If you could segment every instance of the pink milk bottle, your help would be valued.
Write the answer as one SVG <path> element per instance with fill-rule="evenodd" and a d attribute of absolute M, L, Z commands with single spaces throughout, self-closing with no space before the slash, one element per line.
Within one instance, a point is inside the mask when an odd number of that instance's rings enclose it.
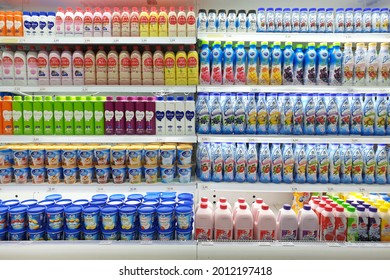
<path fill-rule="evenodd" d="M 257 240 L 266 241 L 270 241 L 275 240 L 276 224 L 276 219 L 275 215 L 272 210 L 271 210 L 267 204 L 262 204 L 261 208 L 262 209 L 258 211 L 257 218 L 254 223 L 254 228 L 255 230 L 254 235 L 254 239 Z"/>
<path fill-rule="evenodd" d="M 196 212 L 195 217 L 195 240 L 212 240 L 213 236 L 213 228 L 214 224 L 213 211 L 208 207 L 207 203 L 201 203 L 200 206 Z"/>
<path fill-rule="evenodd" d="M 319 240 L 318 239 L 319 233 L 319 225 L 318 218 L 317 214 L 313 211 L 310 205 L 307 204 L 303 206 L 303 207 L 300 211 L 298 219 L 298 240 L 315 241 Z"/>
<path fill-rule="evenodd" d="M 125 103 L 127 103 L 127 97 L 123 96 L 120 96 L 116 98 L 115 107 L 115 134 L 118 135 L 124 135 L 126 131 L 126 129 L 125 122 L 126 124 L 125 117 Z"/>
<path fill-rule="evenodd" d="M 135 106 L 136 127 L 136 134 L 140 135 L 144 135 L 145 133 L 145 102 L 144 97 L 138 97 Z"/>
<path fill-rule="evenodd" d="M 234 203 L 233 210 L 233 220 L 235 220 L 235 217 L 240 205 L 242 204 L 246 204 L 248 207 L 249 209 L 249 206 L 245 200 L 244 198 L 238 198 L 236 202 Z"/>
<path fill-rule="evenodd" d="M 337 206 L 336 208 L 336 212 L 334 213 L 335 217 L 335 224 L 334 233 L 335 241 L 341 241 L 345 242 L 346 241 L 347 231 L 347 217 L 344 211 L 344 207 L 340 206 Z"/>
<path fill-rule="evenodd" d="M 148 135 L 155 135 L 156 133 L 156 119 L 155 115 L 156 107 L 156 98 L 154 97 L 147 97 L 147 99 L 145 103 L 145 133 Z"/>
<path fill-rule="evenodd" d="M 125 102 L 125 122 L 126 130 L 125 130 L 127 135 L 134 135 L 135 133 L 136 122 L 135 115 L 135 104 L 137 101 L 137 97 L 133 96 L 129 97 L 127 97 L 127 102 Z"/>
<path fill-rule="evenodd" d="M 320 222 L 321 216 L 322 211 L 324 211 L 326 204 L 326 202 L 322 201 L 321 201 L 315 211 L 316 211 L 316 213 L 319 219 L 319 223 Z"/>
<path fill-rule="evenodd" d="M 231 211 L 229 211 L 227 204 L 221 204 L 220 207 L 215 210 L 214 215 L 215 224 L 214 229 L 214 238 L 217 240 L 232 240 L 233 234 L 233 219 Z"/>
<path fill-rule="evenodd" d="M 264 201 L 260 198 L 256 198 L 255 203 L 254 201 L 251 207 L 251 212 L 255 222 L 257 219 L 258 210 L 260 210 L 262 206 Z"/>
<path fill-rule="evenodd" d="M 334 237 L 335 219 L 334 215 L 332 212 L 332 207 L 327 205 L 321 213 L 320 228 L 320 232 L 321 240 L 324 241 L 334 241 Z"/>
<path fill-rule="evenodd" d="M 114 135 L 115 133 L 115 128 L 114 109 L 115 111 L 114 98 L 111 96 L 107 96 L 106 98 L 106 102 L 104 103 L 104 107 L 105 113 L 104 111 L 105 121 L 105 135 Z"/>
<path fill-rule="evenodd" d="M 240 204 L 238 210 L 237 210 L 234 222 L 234 239 L 237 240 L 252 240 L 253 238 L 253 217 L 251 212 L 247 204 Z"/>

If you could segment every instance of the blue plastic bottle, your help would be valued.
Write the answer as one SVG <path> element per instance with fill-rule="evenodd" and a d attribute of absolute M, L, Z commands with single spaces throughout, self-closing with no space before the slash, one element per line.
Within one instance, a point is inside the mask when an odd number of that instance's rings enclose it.
<path fill-rule="evenodd" d="M 305 53 L 304 60 L 304 72 L 303 77 L 305 86 L 306 85 L 315 85 L 316 83 L 316 72 L 317 54 L 315 48 L 315 43 L 308 43 L 308 47 Z"/>
<path fill-rule="evenodd" d="M 214 182 L 219 182 L 223 181 L 223 162 L 222 147 L 221 143 L 216 142 L 218 143 L 212 143 L 211 153 L 212 163 L 212 167 L 211 165 L 212 171 L 212 175 L 211 180 Z"/>
<path fill-rule="evenodd" d="M 273 143 L 271 149 L 271 181 L 274 183 L 280 183 L 283 181 L 282 180 L 283 158 L 281 148 L 279 143 Z"/>
<path fill-rule="evenodd" d="M 340 175 L 341 163 L 340 148 L 338 144 L 330 144 L 329 150 L 330 150 L 329 155 L 329 159 L 330 163 L 329 166 L 329 174 L 330 174 L 329 178 L 329 182 L 333 184 L 336 184 L 340 183 Z"/>
<path fill-rule="evenodd" d="M 281 102 L 281 125 L 280 134 L 289 135 L 291 135 L 293 126 L 292 127 L 293 121 L 293 101 L 289 93 L 285 93 L 287 94 L 280 94 Z"/>
<path fill-rule="evenodd" d="M 385 94 L 379 93 L 381 94 L 377 94 L 375 105 L 375 119 L 374 130 L 374 134 L 378 136 L 382 136 L 386 134 L 387 113 L 387 102 L 386 97 L 387 99 L 387 94 Z"/>
<path fill-rule="evenodd" d="M 323 144 L 320 144 L 317 150 L 318 166 L 318 182 L 324 184 L 329 182 L 329 157 L 327 145 L 322 143 Z"/>
<path fill-rule="evenodd" d="M 296 135 L 301 135 L 303 134 L 304 114 L 303 104 L 301 96 L 301 94 L 292 94 L 292 98 L 294 98 L 293 113 L 293 134 Z"/>
<path fill-rule="evenodd" d="M 211 51 L 209 47 L 209 42 L 206 40 L 204 40 L 203 39 L 199 57 L 200 63 L 200 71 L 199 80 L 201 85 L 210 85 L 211 79 L 211 64 L 210 66 L 211 58 Z"/>
<path fill-rule="evenodd" d="M 282 179 L 284 183 L 293 183 L 294 176 L 294 161 L 295 163 L 294 157 L 294 153 L 293 149 L 292 144 L 284 144 L 283 147 L 282 151 L 283 165 Z"/>
<path fill-rule="evenodd" d="M 256 134 L 257 126 L 256 128 L 257 122 L 257 108 L 256 104 L 255 93 L 248 93 L 248 96 L 246 108 L 246 134 Z"/>
<path fill-rule="evenodd" d="M 362 99 L 361 94 L 353 94 L 351 104 L 351 128 L 350 133 L 353 135 L 361 135 L 362 133 L 362 118 L 363 120 L 362 111 Z"/>
<path fill-rule="evenodd" d="M 210 96 L 210 101 L 209 105 L 210 111 L 210 120 L 211 126 L 210 128 L 211 134 L 221 134 L 222 128 L 222 110 L 220 102 L 220 94 L 216 93 L 211 93 Z"/>
<path fill-rule="evenodd" d="M 197 102 L 196 107 L 196 129 L 199 134 L 209 134 L 210 132 L 210 112 L 208 104 L 208 94 L 206 93 L 199 93 Z"/>
<path fill-rule="evenodd" d="M 364 100 L 362 111 L 363 118 L 362 121 L 362 135 L 374 135 L 375 114 L 375 105 L 373 99 L 373 94 L 366 94 Z"/>
<path fill-rule="evenodd" d="M 246 63 L 247 57 L 244 42 L 238 42 L 237 47 L 235 50 L 235 59 L 234 76 L 235 84 L 238 85 L 245 85 L 246 83 Z"/>
<path fill-rule="evenodd" d="M 234 134 L 245 134 L 246 118 L 245 107 L 244 94 L 242 93 L 238 93 L 236 99 L 234 110 Z"/>
<path fill-rule="evenodd" d="M 352 183 L 357 184 L 361 184 L 363 181 L 363 168 L 364 164 L 363 159 L 363 155 L 361 149 L 361 144 L 356 144 L 352 145 Z"/>
<path fill-rule="evenodd" d="M 337 101 L 337 94 L 330 94 L 330 96 L 328 100 L 326 108 L 327 114 L 327 126 L 326 133 L 330 135 L 337 135 L 338 133 L 339 112 Z"/>
<path fill-rule="evenodd" d="M 235 170 L 235 181 L 238 182 L 245 182 L 246 180 L 246 169 L 247 165 L 246 156 L 247 151 L 246 144 L 244 143 L 237 143 L 235 158 L 236 165 Z"/>
<path fill-rule="evenodd" d="M 257 123 L 256 130 L 257 134 L 267 134 L 268 128 L 269 118 L 267 108 L 266 98 L 264 93 L 259 93 L 258 97 L 257 106 Z"/>
<path fill-rule="evenodd" d="M 296 85 L 303 85 L 304 83 L 304 78 L 303 80 L 304 74 L 303 76 L 304 70 L 304 54 L 302 48 L 302 44 L 297 44 L 295 51 L 293 63 L 293 84 Z"/>
<path fill-rule="evenodd" d="M 348 94 L 342 94 L 340 99 L 339 114 L 340 115 L 339 120 L 339 134 L 342 135 L 349 135 L 350 133 L 350 127 L 351 113 L 351 109 L 349 101 Z"/>
<path fill-rule="evenodd" d="M 253 183 L 257 182 L 257 178 L 258 162 L 258 153 L 256 143 L 249 143 L 247 152 L 246 157 L 247 164 L 246 173 L 247 182 Z"/>
<path fill-rule="evenodd" d="M 211 177 L 211 162 L 210 147 L 210 143 L 206 142 L 202 143 L 201 142 L 199 146 L 198 144 L 197 155 L 197 175 L 201 181 L 206 181 L 204 182 L 210 181 Z"/>
<path fill-rule="evenodd" d="M 317 71 L 316 84 L 319 85 L 328 85 L 328 74 L 329 68 L 328 64 L 329 62 L 328 55 L 327 43 L 321 43 L 319 49 L 317 53 Z"/>
<path fill-rule="evenodd" d="M 341 174 L 340 182 L 346 184 L 350 184 L 352 180 L 351 176 L 352 166 L 352 152 L 351 145 L 347 144 L 343 144 L 342 143 L 340 152 L 341 162 L 341 169 L 340 176 Z"/>
<path fill-rule="evenodd" d="M 294 51 L 292 47 L 292 42 L 285 42 L 285 47 L 283 51 L 283 66 L 282 70 L 283 76 L 283 85 L 292 85 L 293 83 L 293 69 L 294 63 L 293 65 L 294 59 Z"/>
<path fill-rule="evenodd" d="M 223 159 L 223 166 L 224 170 L 223 175 L 223 181 L 226 182 L 233 182 L 235 177 L 235 153 L 236 147 L 234 143 L 229 142 L 227 143 L 223 143 L 222 145 Z"/>
<path fill-rule="evenodd" d="M 315 103 L 313 94 L 304 94 L 304 101 L 303 99 L 304 105 L 304 134 L 307 135 L 314 135 L 315 133 Z"/>
<path fill-rule="evenodd" d="M 281 48 L 280 47 L 280 42 L 274 42 L 274 46 L 271 51 L 271 65 L 270 84 L 273 85 L 282 85 L 283 80 L 282 79 L 282 61 L 283 57 Z"/>
<path fill-rule="evenodd" d="M 221 42 L 216 40 L 213 44 L 211 52 L 211 85 L 222 85 L 222 59 L 223 53 L 221 47 Z"/>
<path fill-rule="evenodd" d="M 222 100 L 222 134 L 233 134 L 234 132 L 234 95 L 233 97 L 231 93 L 223 93 L 221 94 Z"/>
<path fill-rule="evenodd" d="M 271 180 L 271 154 L 268 143 L 262 143 L 260 148 L 259 155 L 259 177 L 260 182 L 265 183 L 269 183 Z"/>
<path fill-rule="evenodd" d="M 386 144 L 378 144 L 375 156 L 375 164 L 376 162 L 375 169 L 375 183 L 380 184 L 384 184 L 387 182 L 387 178 L 386 180 L 388 166 L 387 157 Z"/>
<path fill-rule="evenodd" d="M 333 45 L 333 50 L 330 57 L 329 76 L 329 85 L 334 86 L 341 86 L 342 84 L 342 60 L 343 54 L 341 50 L 340 49 L 340 43 L 336 41 Z"/>
<path fill-rule="evenodd" d="M 325 98 L 325 94 L 321 93 L 318 96 L 315 108 L 315 134 L 318 135 L 325 135 L 326 133 L 326 124 L 327 116 Z"/>
<path fill-rule="evenodd" d="M 375 175 L 376 159 L 373 144 L 366 144 L 364 149 L 363 152 L 363 182 L 366 184 L 371 184 L 375 183 Z"/>
<path fill-rule="evenodd" d="M 318 162 L 316 146 L 315 144 L 308 144 L 306 148 L 307 159 L 306 174 L 306 178 L 307 182 L 312 184 L 317 183 L 317 176 Z"/>
<path fill-rule="evenodd" d="M 223 68 L 222 70 L 223 74 L 222 78 L 224 86 L 225 85 L 233 85 L 234 83 L 234 67 L 235 53 L 232 46 L 232 42 L 228 40 L 225 44 L 225 47 L 223 51 Z"/>
<path fill-rule="evenodd" d="M 261 47 L 259 53 L 259 76 L 258 74 L 259 81 L 259 85 L 269 85 L 270 83 L 270 51 L 268 47 L 268 42 L 264 41 L 262 42 L 261 43 Z"/>
<path fill-rule="evenodd" d="M 267 100 L 267 104 L 269 119 L 268 134 L 279 134 L 281 123 L 281 113 L 277 97 L 277 94 L 273 93 L 272 93 L 268 96 Z"/>
<path fill-rule="evenodd" d="M 294 151 L 294 158 L 295 162 L 294 167 L 294 181 L 297 183 L 305 183 L 306 181 L 307 156 L 305 144 L 296 144 Z"/>

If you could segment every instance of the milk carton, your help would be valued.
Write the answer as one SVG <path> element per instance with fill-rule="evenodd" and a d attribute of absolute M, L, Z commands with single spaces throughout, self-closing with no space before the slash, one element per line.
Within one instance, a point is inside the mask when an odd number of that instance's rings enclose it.
<path fill-rule="evenodd" d="M 175 98 L 172 96 L 168 96 L 167 99 L 167 101 L 165 105 L 166 111 L 166 135 L 176 135 L 176 130 L 175 105 Z"/>
<path fill-rule="evenodd" d="M 271 147 L 271 181 L 274 183 L 281 183 L 282 181 L 283 159 L 283 155 L 280 146 L 281 145 L 277 143 L 273 143 Z"/>
<path fill-rule="evenodd" d="M 293 241 L 297 239 L 298 229 L 298 220 L 296 215 L 294 211 L 292 210 L 290 205 L 286 204 L 279 211 L 277 219 L 277 228 L 276 226 L 277 238 L 278 240 L 287 241 Z"/>
<path fill-rule="evenodd" d="M 221 143 L 212 143 L 211 154 L 212 162 L 211 160 L 212 175 L 211 180 L 214 182 L 219 182 L 223 181 L 223 164 L 222 147 Z"/>
<path fill-rule="evenodd" d="M 245 143 L 237 143 L 237 146 L 235 156 L 235 164 L 236 162 L 235 171 L 235 181 L 238 182 L 245 182 L 246 180 L 246 174 L 247 162 L 246 158 L 247 148 Z"/>
<path fill-rule="evenodd" d="M 246 157 L 247 164 L 246 169 L 247 182 L 253 183 L 257 182 L 258 159 L 258 156 L 257 147 L 255 143 L 249 143 L 247 152 Z"/>
<path fill-rule="evenodd" d="M 222 144 L 223 162 L 223 168 L 224 166 L 223 175 L 223 181 L 226 182 L 233 182 L 234 180 L 235 174 L 235 144 L 231 143 L 224 143 Z"/>
<path fill-rule="evenodd" d="M 388 166 L 387 157 L 386 145 L 384 144 L 378 144 L 375 156 L 375 183 L 380 184 L 384 184 L 387 182 L 386 178 Z"/>
<path fill-rule="evenodd" d="M 268 143 L 262 143 L 260 148 L 259 155 L 259 178 L 260 182 L 265 183 L 267 183 L 271 181 L 271 154 Z"/>
<path fill-rule="evenodd" d="M 220 207 L 215 210 L 214 215 L 215 222 L 214 229 L 214 239 L 217 240 L 232 240 L 233 236 L 233 219 L 231 211 L 229 211 L 227 204 L 221 204 Z"/>
<path fill-rule="evenodd" d="M 293 149 L 292 144 L 285 144 L 283 147 L 282 153 L 283 165 L 282 179 L 284 183 L 293 183 L 294 167 L 295 160 L 294 157 L 294 153 Z"/>

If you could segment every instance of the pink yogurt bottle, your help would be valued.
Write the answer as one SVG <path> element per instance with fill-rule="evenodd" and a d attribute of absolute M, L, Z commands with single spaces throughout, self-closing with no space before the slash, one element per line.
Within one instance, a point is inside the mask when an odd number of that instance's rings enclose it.
<path fill-rule="evenodd" d="M 125 103 L 127 103 L 127 97 L 121 96 L 116 98 L 115 107 L 115 134 L 118 135 L 124 135 L 126 131 L 125 122 L 126 124 L 125 111 Z"/>
<path fill-rule="evenodd" d="M 145 103 L 145 131 L 147 135 L 155 135 L 156 133 L 156 119 L 155 115 L 156 105 L 156 97 L 147 97 L 147 101 Z"/>
<path fill-rule="evenodd" d="M 137 101 L 138 97 L 137 97 L 132 96 L 127 98 L 127 102 L 125 104 L 125 118 L 126 134 L 129 135 L 134 135 L 135 133 L 136 122 L 135 113 L 135 105 Z"/>
<path fill-rule="evenodd" d="M 137 101 L 135 105 L 135 109 L 136 125 L 136 134 L 140 135 L 144 135 L 145 133 L 145 104 L 146 98 L 144 97 L 138 97 Z"/>

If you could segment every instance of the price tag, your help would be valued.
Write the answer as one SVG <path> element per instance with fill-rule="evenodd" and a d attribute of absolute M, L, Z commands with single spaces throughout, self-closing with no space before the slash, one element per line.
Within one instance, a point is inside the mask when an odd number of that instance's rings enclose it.
<path fill-rule="evenodd" d="M 32 142 L 36 143 L 40 142 L 40 138 L 38 137 L 34 137 L 32 140 Z"/>
<path fill-rule="evenodd" d="M 14 91 L 20 91 L 22 89 L 20 87 L 16 87 L 15 86 Z"/>
<path fill-rule="evenodd" d="M 329 186 L 328 188 L 328 192 L 334 192 L 334 187 Z"/>
<path fill-rule="evenodd" d="M 292 186 L 291 189 L 292 192 L 297 192 L 298 191 L 298 187 L 294 186 Z"/>
<path fill-rule="evenodd" d="M 347 92 L 349 93 L 353 93 L 354 91 L 354 89 L 349 87 L 348 89 L 347 87 Z"/>
<path fill-rule="evenodd" d="M 105 241 L 101 241 L 100 240 L 99 245 L 111 245 L 112 243 L 112 241 L 110 240 L 103 240 Z"/>
<path fill-rule="evenodd" d="M 248 143 L 252 142 L 256 142 L 256 139 L 254 138 L 248 138 Z"/>
<path fill-rule="evenodd" d="M 167 186 L 167 191 L 173 191 L 174 189 L 174 187 L 170 186 L 168 188 Z"/>
<path fill-rule="evenodd" d="M 205 246 L 214 246 L 214 242 L 210 241 L 210 242 L 205 241 L 200 243 L 202 244 L 200 245 Z"/>
<path fill-rule="evenodd" d="M 160 137 L 158 137 L 154 140 L 157 140 L 154 142 L 164 142 L 164 139 Z"/>
<path fill-rule="evenodd" d="M 366 188 L 364 187 L 359 187 L 359 192 L 366 192 Z"/>
<path fill-rule="evenodd" d="M 170 37 L 169 40 L 169 42 L 173 43 L 176 42 L 176 38 L 172 37 Z"/>
<path fill-rule="evenodd" d="M 281 242 L 282 246 L 291 247 L 292 247 L 296 245 L 292 242 Z"/>
<path fill-rule="evenodd" d="M 296 143 L 300 142 L 300 139 L 298 138 L 293 138 L 290 140 L 294 143 Z"/>
<path fill-rule="evenodd" d="M 338 243 L 334 242 L 331 242 L 327 243 L 327 246 L 330 247 L 340 247 L 342 246 Z"/>
<path fill-rule="evenodd" d="M 250 91 L 251 93 L 258 92 L 258 88 L 254 87 L 249 89 L 251 90 Z"/>
<path fill-rule="evenodd" d="M 113 43 L 118 43 L 119 41 L 118 37 L 117 39 L 116 37 L 114 40 L 113 38 Z"/>
<path fill-rule="evenodd" d="M 86 43 L 90 43 L 92 41 L 88 38 L 85 38 L 84 41 Z"/>
<path fill-rule="evenodd" d="M 23 38 L 21 38 L 20 40 L 19 38 L 19 43 L 25 43 L 27 41 Z"/>
<path fill-rule="evenodd" d="M 350 35 L 345 35 L 346 40 L 347 39 L 351 39 L 353 37 Z"/>
<path fill-rule="evenodd" d="M 47 190 L 47 192 L 55 192 L 56 190 L 56 188 L 54 187 L 49 187 Z"/>
<path fill-rule="evenodd" d="M 88 88 L 86 87 L 82 87 L 81 91 L 84 92 L 88 92 Z"/>
<path fill-rule="evenodd" d="M 137 188 L 135 187 L 130 187 L 129 190 L 130 192 L 137 191 Z"/>
<path fill-rule="evenodd" d="M 258 246 L 271 246 L 271 243 L 269 242 L 260 242 L 259 241 Z"/>
<path fill-rule="evenodd" d="M 55 43 L 59 43 L 59 39 L 58 38 L 54 38 L 53 42 Z"/>
<path fill-rule="evenodd" d="M 104 192 L 104 187 L 97 187 L 97 192 Z"/>
<path fill-rule="evenodd" d="M 357 138 L 351 138 L 351 142 L 354 143 L 358 143 L 359 141 L 359 139 Z"/>
<path fill-rule="evenodd" d="M 140 245 L 153 245 L 153 242 L 150 240 L 146 241 L 142 241 L 141 240 Z"/>
<path fill-rule="evenodd" d="M 384 88 L 382 88 L 378 91 L 380 91 L 380 93 L 387 93 L 387 90 Z"/>
<path fill-rule="evenodd" d="M 226 36 L 227 38 L 231 38 L 232 36 L 232 34 L 231 33 L 227 33 Z"/>
<path fill-rule="evenodd" d="M 209 190 L 209 187 L 206 185 L 202 185 L 202 190 L 207 191 Z"/>
<path fill-rule="evenodd" d="M 141 42 L 143 43 L 147 43 L 148 41 L 148 39 L 146 38 L 141 38 Z"/>
<path fill-rule="evenodd" d="M 291 37 L 291 35 L 287 34 L 286 36 L 285 34 L 285 39 L 290 39 Z"/>
<path fill-rule="evenodd" d="M 39 90 L 41 92 L 45 92 L 48 90 L 44 87 L 40 87 Z"/>

